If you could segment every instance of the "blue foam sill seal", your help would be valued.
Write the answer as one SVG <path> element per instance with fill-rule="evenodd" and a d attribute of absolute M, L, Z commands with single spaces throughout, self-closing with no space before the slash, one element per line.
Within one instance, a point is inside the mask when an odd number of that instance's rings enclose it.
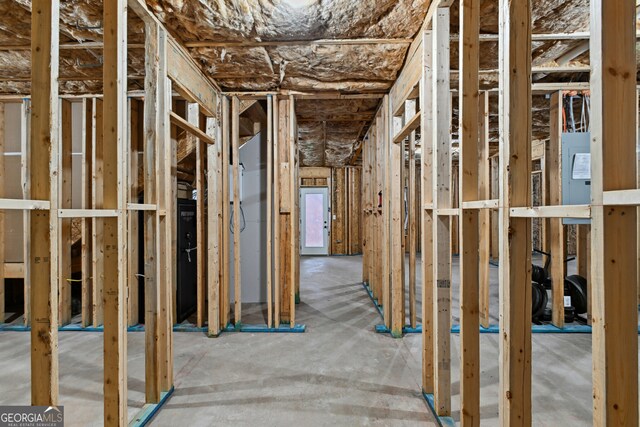
<path fill-rule="evenodd" d="M 383 314 L 382 307 L 374 297 L 372 292 L 369 286 L 366 282 L 363 282 L 362 285 L 366 291 L 369 297 L 373 303 L 379 314 L 383 319 L 384 321 L 384 316 Z"/>
<path fill-rule="evenodd" d="M 434 402 L 434 398 L 433 394 L 429 394 L 422 392 L 423 397 L 426 401 L 430 410 L 435 418 L 437 422 L 440 427 L 448 427 L 450 426 L 455 427 L 456 424 L 453 418 L 448 416 L 438 416 L 436 412 Z"/>
<path fill-rule="evenodd" d="M 286 323 L 277 328 L 273 327 L 269 328 L 266 324 L 262 325 L 240 325 L 237 327 L 230 323 L 222 332 L 240 332 L 263 333 L 302 333 L 306 331 L 306 325 L 302 324 L 297 324 L 292 327 Z M 104 332 L 103 326 L 93 327 L 94 326 L 83 327 L 77 323 L 58 327 L 58 331 L 65 332 L 73 331 L 78 332 Z M 194 325 L 186 324 L 178 324 L 173 327 L 173 332 L 192 332 L 207 333 L 208 327 L 198 327 Z M 26 332 L 32 330 L 29 326 L 13 324 L 0 324 L 0 331 L 7 331 Z M 135 325 L 127 328 L 127 332 L 144 332 L 144 325 Z"/>
<path fill-rule="evenodd" d="M 532 333 L 542 333 L 540 334 L 549 333 L 553 334 L 572 333 L 583 333 L 588 334 L 592 332 L 591 326 L 578 324 L 576 325 L 568 325 L 563 328 L 559 328 L 551 324 L 547 324 L 543 325 L 532 325 Z M 404 334 L 422 333 L 422 325 L 417 325 L 414 329 L 409 326 L 406 326 L 402 329 Z M 493 325 L 487 328 L 482 327 L 478 328 L 480 333 L 489 333 L 494 334 L 500 331 L 498 325 Z M 380 333 L 390 333 L 390 330 L 384 325 L 375 325 L 375 332 Z M 460 325 L 453 325 L 451 328 L 451 333 L 460 333 Z M 637 332 L 640 333 L 640 327 Z"/>
<path fill-rule="evenodd" d="M 160 401 L 156 404 L 145 404 L 141 410 L 134 417 L 128 424 L 129 427 L 142 427 L 148 424 L 151 420 L 173 393 L 174 389 L 173 386 L 169 391 L 161 393 L 161 397 Z"/>
<path fill-rule="evenodd" d="M 296 324 L 292 327 L 288 324 L 282 324 L 278 327 L 269 327 L 265 324 L 258 324 L 250 325 L 246 324 L 236 325 L 229 323 L 223 330 L 223 332 L 236 332 L 259 333 L 304 333 L 306 330 L 306 325 L 302 324 Z"/>

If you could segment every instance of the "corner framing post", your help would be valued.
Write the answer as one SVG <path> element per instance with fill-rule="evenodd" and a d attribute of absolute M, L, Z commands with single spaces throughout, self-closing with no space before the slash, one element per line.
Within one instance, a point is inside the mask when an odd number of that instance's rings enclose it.
<path fill-rule="evenodd" d="M 592 259 L 591 271 L 593 345 L 593 425 L 598 426 L 638 425 L 638 363 L 637 332 L 637 284 L 632 279 L 637 275 L 636 249 L 637 206 L 603 206 L 603 192 L 636 188 L 636 87 L 635 34 L 636 2 L 631 0 L 618 1 L 592 0 L 591 5 L 591 84 L 592 106 L 591 160 L 592 180 Z"/>
<path fill-rule="evenodd" d="M 378 135 L 378 143 L 381 147 L 380 165 L 382 166 L 381 180 L 382 184 L 382 213 L 381 217 L 382 235 L 381 247 L 382 257 L 381 263 L 382 267 L 381 289 L 384 323 L 387 328 L 391 328 L 392 314 L 391 305 L 392 305 L 391 282 L 390 284 L 391 270 L 390 260 L 391 256 L 391 247 L 390 224 L 391 220 L 390 199 L 390 149 L 389 145 L 393 143 L 390 140 L 391 112 L 389 95 L 385 95 L 383 99 L 382 108 L 381 122 Z"/>
<path fill-rule="evenodd" d="M 123 150 L 127 149 L 127 73 L 127 0 L 118 0 L 104 3 L 104 66 L 103 70 L 104 92 L 104 117 L 103 124 L 104 144 L 103 149 L 104 171 L 104 209 L 118 209 L 118 217 L 100 219 L 104 225 L 104 337 L 104 409 L 105 425 L 123 425 L 127 423 L 126 323 L 126 266 L 125 262 L 126 246 L 126 164 Z"/>
<path fill-rule="evenodd" d="M 500 114 L 500 175 L 499 229 L 500 263 L 499 270 L 500 290 L 500 390 L 499 403 L 500 423 L 504 426 L 531 426 L 531 292 L 528 286 L 522 285 L 531 281 L 531 219 L 510 217 L 510 207 L 529 207 L 531 198 L 531 1 L 499 0 L 500 26 L 500 94 L 499 98 Z"/>
<path fill-rule="evenodd" d="M 50 200 L 50 210 L 31 210 L 30 235 L 39 237 L 31 242 L 31 253 L 28 261 L 31 279 L 31 404 L 37 406 L 58 405 L 58 287 L 57 246 L 58 232 L 57 215 L 52 215 L 57 209 L 57 184 L 55 179 L 50 179 L 50 174 L 57 173 L 57 157 L 59 117 L 58 87 L 59 55 L 59 0 L 33 0 L 31 20 L 31 63 L 32 67 L 31 84 L 32 91 L 30 167 L 31 197 L 36 200 Z"/>
<path fill-rule="evenodd" d="M 290 296 L 290 311 L 289 322 L 292 329 L 295 324 L 295 309 L 296 294 L 298 279 L 298 258 L 297 254 L 299 246 L 297 232 L 299 200 L 297 163 L 297 143 L 296 145 L 297 128 L 295 110 L 295 100 L 293 95 L 289 95 L 289 106 L 288 141 L 289 167 L 290 178 L 289 179 L 290 188 L 288 190 L 290 193 Z"/>
<path fill-rule="evenodd" d="M 421 200 L 420 204 L 421 220 L 421 247 L 422 267 L 421 271 L 422 293 L 422 388 L 424 393 L 432 394 L 434 390 L 434 344 L 433 321 L 434 314 L 433 247 L 433 173 L 432 169 L 433 155 L 433 134 L 430 130 L 432 129 L 434 116 L 433 111 L 434 104 L 433 85 L 433 43 L 431 31 L 425 31 L 422 36 L 422 74 L 420 82 L 421 122 L 421 133 L 422 137 L 421 146 L 422 151 L 421 160 Z"/>
<path fill-rule="evenodd" d="M 450 8 L 438 8 L 433 21 L 433 99 L 435 103 L 433 110 L 433 164 L 433 193 L 435 215 L 433 227 L 434 273 L 435 284 L 433 297 L 435 308 L 433 320 L 434 342 L 434 404 L 437 414 L 441 416 L 449 416 L 451 412 L 451 374 L 450 370 L 451 354 L 450 350 L 451 308 L 451 235 L 450 230 L 451 218 L 449 214 L 439 215 L 437 209 L 447 209 L 452 207 L 451 182 L 451 138 L 450 134 L 451 116 L 450 71 Z"/>
<path fill-rule="evenodd" d="M 461 209 L 460 228 L 460 379 L 461 413 L 460 418 L 462 426 L 480 426 L 480 357 L 479 334 L 479 304 L 480 300 L 479 287 L 479 245 L 479 211 L 475 209 L 466 209 Z M 479 162 L 484 162 L 482 158 L 478 159 L 479 143 L 479 49 L 480 5 L 477 0 L 460 0 L 460 72 L 459 76 L 460 146 L 459 168 L 460 198 L 460 207 L 466 202 L 479 200 Z"/>

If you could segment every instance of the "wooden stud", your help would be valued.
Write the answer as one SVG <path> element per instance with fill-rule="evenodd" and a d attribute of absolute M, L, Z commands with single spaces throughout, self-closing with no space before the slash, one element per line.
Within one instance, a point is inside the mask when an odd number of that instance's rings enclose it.
<path fill-rule="evenodd" d="M 433 54 L 433 36 L 431 31 L 425 31 L 422 35 L 422 75 L 420 83 L 421 121 L 421 133 L 422 137 L 421 146 L 421 200 L 420 204 L 421 220 L 421 247 L 422 267 L 421 272 L 422 296 L 422 392 L 433 394 L 434 390 L 434 333 L 433 329 L 435 308 L 434 304 L 433 231 L 433 211 L 424 208 L 423 206 L 433 204 L 433 145 L 434 135 L 428 130 L 433 129 L 434 113 Z"/>
<path fill-rule="evenodd" d="M 390 207 L 389 230 L 390 240 L 383 240 L 390 245 L 389 251 L 391 282 L 390 286 L 391 298 L 391 335 L 397 338 L 402 337 L 405 324 L 404 310 L 405 306 L 405 279 L 404 275 L 405 253 L 403 249 L 404 227 L 404 186 L 403 173 L 405 165 L 404 152 L 404 142 L 397 144 L 393 143 L 393 135 L 402 128 L 402 117 L 393 117 L 393 126 L 388 136 L 389 140 L 388 146 L 389 160 L 387 164 L 389 179 L 388 183 Z"/>
<path fill-rule="evenodd" d="M 489 263 L 490 259 L 491 221 L 490 222 L 491 212 L 487 209 L 482 209 L 479 214 L 479 302 L 480 324 L 487 329 L 490 325 L 490 319 L 489 315 L 490 311 L 490 272 Z M 479 103 L 479 117 L 478 172 L 478 184 L 479 198 L 482 200 L 489 200 L 491 196 L 490 193 L 490 169 L 489 146 L 489 93 L 485 91 L 481 93 Z"/>
<path fill-rule="evenodd" d="M 500 79 L 501 89 L 499 98 L 500 118 L 500 190 L 499 225 L 500 265 L 499 272 L 500 288 L 500 391 L 499 404 L 500 422 L 502 426 L 531 425 L 531 290 L 527 285 L 531 280 L 531 220 L 527 218 L 510 218 L 509 208 L 530 206 L 531 197 L 531 2 L 514 2 L 507 0 L 500 0 Z"/>
<path fill-rule="evenodd" d="M 158 82 L 159 86 L 158 107 L 158 186 L 157 190 L 158 194 L 159 260 L 160 267 L 158 309 L 159 378 L 161 391 L 169 391 L 173 386 L 173 318 L 174 314 L 175 282 L 174 243 L 175 208 L 176 202 L 174 190 L 175 176 L 174 172 L 175 152 L 171 136 L 170 115 L 172 104 L 172 91 L 171 80 L 167 77 L 168 61 L 166 52 L 167 50 L 168 36 L 165 30 L 159 29 L 158 49 L 160 58 L 159 63 Z"/>
<path fill-rule="evenodd" d="M 295 324 L 295 309 L 298 280 L 298 252 L 299 248 L 298 235 L 298 211 L 299 205 L 297 149 L 297 127 L 295 109 L 295 100 L 293 95 L 289 95 L 289 102 L 288 146 L 290 171 L 289 186 L 288 190 L 292 201 L 292 207 L 290 215 L 290 281 L 290 309 L 289 322 L 292 328 Z"/>
<path fill-rule="evenodd" d="M 196 266 L 197 271 L 196 284 L 196 294 L 197 298 L 196 307 L 196 325 L 201 328 L 204 324 L 205 298 L 205 284 L 206 278 L 205 249 L 206 245 L 205 232 L 205 226 L 206 222 L 205 213 L 205 201 L 204 197 L 205 191 L 205 142 L 189 134 L 187 137 L 193 139 L 192 143 L 196 146 L 196 151 L 195 186 L 197 194 L 196 207 Z M 195 126 L 199 126 L 200 118 L 200 112 L 198 104 L 189 103 L 187 107 L 187 121 Z"/>
<path fill-rule="evenodd" d="M 207 239 L 206 243 L 207 253 L 207 278 L 208 314 L 208 336 L 217 336 L 221 333 L 220 320 L 221 270 L 220 256 L 221 248 L 221 239 L 220 228 L 222 221 L 222 212 L 219 208 L 220 204 L 219 194 L 220 180 L 219 166 L 221 159 L 221 126 L 219 113 L 216 118 L 206 118 L 206 130 L 207 134 L 214 137 L 218 144 L 207 145 L 207 218 Z M 216 97 L 217 112 L 220 113 L 221 103 L 220 97 Z M 204 250 L 204 241 L 199 245 Z"/>
<path fill-rule="evenodd" d="M 31 63 L 32 67 L 31 82 L 32 92 L 30 166 L 31 196 L 38 200 L 51 200 L 51 209 L 57 209 L 57 182 L 49 177 L 57 173 L 57 161 L 59 118 L 58 87 L 57 82 L 59 67 L 59 0 L 33 0 L 31 20 Z M 57 255 L 58 221 L 48 210 L 31 211 L 30 226 L 30 235 L 39 237 L 31 242 L 31 253 L 27 264 L 31 278 L 31 404 L 41 406 L 58 405 L 58 272 Z"/>
<path fill-rule="evenodd" d="M 94 98 L 92 112 L 92 186 L 92 199 L 91 204 L 93 209 L 103 209 L 103 191 L 104 187 L 103 180 L 103 100 Z M 103 296 L 104 270 L 103 243 L 104 234 L 103 223 L 96 219 L 92 219 L 91 229 L 92 231 L 92 285 L 93 289 L 92 296 L 92 303 L 93 307 L 92 316 L 94 328 L 102 325 L 104 317 Z"/>
<path fill-rule="evenodd" d="M 637 208 L 633 206 L 603 206 L 603 192 L 636 188 L 636 100 L 635 75 L 637 70 L 635 58 L 636 46 L 636 3 L 630 0 L 614 2 L 595 0 L 591 2 L 591 106 L 591 176 L 592 180 L 591 269 L 591 295 L 593 311 L 592 325 L 593 393 L 593 425 L 598 426 L 638 425 L 638 350 L 637 345 L 638 299 L 637 286 L 633 278 L 637 277 L 636 244 Z"/>
<path fill-rule="evenodd" d="M 60 171 L 58 193 L 59 208 L 64 209 L 71 208 L 72 183 L 72 106 L 69 100 L 60 100 L 61 123 L 60 128 L 60 139 L 58 171 Z M 59 224 L 58 257 L 59 265 L 58 269 L 59 297 L 59 322 L 61 326 L 71 323 L 71 244 L 71 219 L 58 219 Z"/>
<path fill-rule="evenodd" d="M 274 151 L 273 136 L 274 132 L 273 119 L 273 109 L 274 97 L 270 94 L 267 98 L 267 196 L 266 194 L 267 202 L 267 234 L 266 257 L 266 268 L 267 278 L 266 282 L 267 290 L 267 325 L 270 329 L 273 324 L 273 289 L 272 284 L 273 262 L 272 252 L 273 250 L 273 192 L 273 159 Z"/>
<path fill-rule="evenodd" d="M 230 103 L 228 98 L 224 97 L 222 104 L 223 123 L 222 124 L 223 137 L 222 142 L 222 181 L 223 207 L 222 230 L 222 265 L 223 271 L 221 312 L 222 316 L 221 322 L 224 329 L 229 322 L 230 304 L 230 297 L 229 293 L 230 279 L 229 271 L 230 267 L 229 256 L 230 243 L 229 229 L 230 207 L 229 184 L 229 154 L 231 147 L 229 139 L 231 135 L 230 118 Z"/>
<path fill-rule="evenodd" d="M 416 134 L 414 130 L 409 136 L 409 141 L 408 148 L 409 154 L 408 158 L 409 162 L 408 179 L 408 235 L 409 257 L 409 265 L 408 284 L 409 290 L 410 324 L 413 329 L 417 326 L 416 297 L 416 258 L 417 238 L 416 231 L 417 194 L 416 185 L 417 181 L 416 172 L 415 146 L 416 138 Z M 405 114 L 411 110 L 405 105 Z M 411 101 L 413 104 L 413 110 L 415 110 L 415 101 Z"/>
<path fill-rule="evenodd" d="M 139 300 L 138 283 L 139 265 L 138 261 L 139 255 L 139 240 L 137 231 L 140 225 L 137 211 L 129 211 L 127 214 L 127 229 L 130 231 L 127 233 L 128 245 L 129 250 L 126 257 L 128 265 L 127 268 L 127 323 L 130 327 L 139 323 Z M 128 191 L 127 202 L 137 203 L 139 192 L 139 179 L 140 131 L 140 102 L 130 97 L 127 101 L 128 121 L 129 125 L 128 130 L 128 141 L 126 155 L 128 159 L 128 178 L 127 189 Z"/>
<path fill-rule="evenodd" d="M 159 108 L 164 108 L 164 81 L 160 67 L 161 58 L 159 29 L 157 23 L 145 21 L 145 88 L 143 130 L 144 134 L 143 147 L 144 202 L 150 204 L 158 204 L 160 187 L 159 176 L 162 132 L 160 120 L 163 115 Z M 160 247 L 161 235 L 159 215 L 157 211 L 144 211 L 144 287 L 145 291 L 144 310 L 145 336 L 145 403 L 158 403 L 161 395 L 160 380 L 160 345 L 161 341 L 159 328 L 161 279 L 161 264 L 164 260 L 160 258 Z"/>
<path fill-rule="evenodd" d="M 23 100 L 21 104 L 21 128 L 20 147 L 22 197 L 26 200 L 30 199 L 30 172 L 29 168 L 30 162 L 30 135 L 31 125 L 30 121 L 31 113 L 31 100 Z M 30 224 L 31 212 L 27 211 L 23 211 L 23 268 L 24 274 L 22 275 L 24 283 L 24 309 L 23 322 L 25 326 L 31 325 L 31 304 L 30 300 L 31 286 L 30 270 L 27 266 L 31 251 Z"/>
<path fill-rule="evenodd" d="M 450 24 L 450 12 L 448 8 L 439 8 L 434 17 L 433 28 L 433 94 L 436 104 L 433 109 L 433 173 L 434 209 L 452 208 L 451 180 L 451 146 L 450 133 L 451 117 L 449 68 L 450 56 L 449 28 Z M 451 411 L 450 343 L 451 303 L 450 297 L 451 287 L 451 251 L 450 216 L 436 215 L 433 226 L 434 274 L 435 287 L 433 296 L 436 308 L 433 319 L 434 341 L 434 404 L 437 414 L 441 416 L 449 416 Z"/>
<path fill-rule="evenodd" d="M 103 69 L 104 93 L 104 109 L 103 132 L 105 142 L 103 146 L 104 176 L 104 209 L 119 209 L 118 218 L 100 218 L 104 231 L 103 245 L 104 269 L 104 418 L 105 425 L 124 425 L 128 420 L 127 410 L 126 335 L 126 268 L 125 259 L 126 249 L 125 210 L 126 196 L 125 189 L 127 172 L 124 157 L 127 127 L 126 119 L 127 13 L 126 0 L 104 3 L 104 65 Z"/>
<path fill-rule="evenodd" d="M 233 241 L 234 249 L 233 253 L 234 261 L 234 321 L 236 325 L 241 324 L 241 279 L 240 258 L 241 254 L 240 247 L 240 226 L 241 206 L 239 182 L 239 119 L 239 98 L 233 97 L 231 106 L 232 116 L 232 125 L 231 129 L 232 135 L 232 156 L 233 166 L 232 170 L 233 188 Z"/>
<path fill-rule="evenodd" d="M 273 123 L 273 195 L 273 210 L 274 214 L 273 223 L 273 232 L 274 236 L 273 249 L 273 256 L 274 264 L 273 268 L 274 308 L 274 325 L 277 329 L 280 325 L 280 291 L 281 287 L 280 272 L 280 242 L 281 238 L 280 233 L 280 180 L 279 167 L 280 163 L 279 146 L 279 122 L 279 102 L 277 97 L 272 99 L 273 109 L 272 117 Z"/>
<path fill-rule="evenodd" d="M 480 371 L 479 310 L 480 298 L 479 285 L 480 259 L 479 210 L 462 208 L 460 223 L 460 368 L 461 426 L 480 426 Z M 481 198 L 479 190 L 479 163 L 483 163 L 483 158 L 478 156 L 481 151 L 479 120 L 479 51 L 480 3 L 475 0 L 462 0 L 460 4 L 460 65 L 459 100 L 460 122 L 459 192 L 460 202 L 475 201 Z"/>
<path fill-rule="evenodd" d="M 562 204 L 562 163 L 561 159 L 562 129 L 562 92 L 556 92 L 551 95 L 550 118 L 550 140 L 546 146 L 545 157 L 545 164 L 546 184 L 548 188 L 548 204 L 554 206 Z M 551 258 L 552 304 L 552 323 L 559 328 L 564 327 L 564 279 L 566 275 L 565 253 L 566 249 L 566 231 L 561 218 L 552 218 L 547 220 L 548 240 L 550 244 Z"/>
<path fill-rule="evenodd" d="M 82 285 L 82 327 L 86 327 L 91 324 L 93 311 L 92 304 L 93 297 L 92 258 L 92 220 L 88 218 L 81 218 L 81 263 Z M 81 186 L 82 190 L 81 197 L 81 205 L 82 209 L 91 209 L 92 179 L 92 145 L 94 129 L 92 125 L 93 109 L 93 102 L 88 99 L 82 99 L 82 155 Z"/>
<path fill-rule="evenodd" d="M 382 114 L 378 141 L 382 148 L 380 153 L 382 192 L 382 216 L 381 220 L 382 234 L 381 246 L 382 248 L 382 280 L 381 278 L 384 323 L 387 328 L 391 329 L 392 325 L 392 312 L 391 267 L 391 252 L 390 247 L 392 237 L 390 233 L 391 221 L 391 169 L 389 164 L 391 160 L 390 151 L 390 131 L 391 123 L 390 110 L 391 110 L 389 97 L 387 96 L 383 99 Z"/>

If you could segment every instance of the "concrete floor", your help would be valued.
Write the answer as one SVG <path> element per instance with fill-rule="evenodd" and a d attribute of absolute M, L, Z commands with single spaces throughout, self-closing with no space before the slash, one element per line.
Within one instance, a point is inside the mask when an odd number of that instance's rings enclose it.
<path fill-rule="evenodd" d="M 265 425 L 344 426 L 369 425 L 436 425 L 420 395 L 421 337 L 417 333 L 398 340 L 372 332 L 380 318 L 360 284 L 361 257 L 302 257 L 301 303 L 297 307 L 297 321 L 308 326 L 305 334 L 223 334 L 220 338 L 210 339 L 199 333 L 175 333 L 175 393 L 153 420 L 153 426 Z M 533 424 L 537 426 L 591 426 L 591 335 L 538 335 L 533 336 Z M 65 405 L 67 426 L 102 425 L 102 333 L 60 332 L 60 403 Z M 30 399 L 29 352 L 29 334 L 21 332 L 0 332 L 0 405 L 28 404 Z M 492 426 L 498 423 L 498 335 L 482 334 L 481 339 L 482 424 Z M 138 411 L 144 402 L 144 333 L 128 333 L 129 416 Z M 452 405 L 455 419 L 459 418 L 459 343 L 457 335 L 452 335 Z M 261 308 L 247 306 L 246 316 L 260 320 Z M 454 257 L 453 297 L 457 300 L 457 261 Z"/>

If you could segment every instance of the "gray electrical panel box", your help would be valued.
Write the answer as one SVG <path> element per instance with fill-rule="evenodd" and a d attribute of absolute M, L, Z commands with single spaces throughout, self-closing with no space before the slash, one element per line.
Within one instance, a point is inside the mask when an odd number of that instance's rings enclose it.
<path fill-rule="evenodd" d="M 587 205 L 591 203 L 591 166 L 590 143 L 590 132 L 577 132 L 575 133 L 562 133 L 562 203 L 565 205 Z M 562 224 L 590 224 L 590 219 L 565 218 Z"/>

